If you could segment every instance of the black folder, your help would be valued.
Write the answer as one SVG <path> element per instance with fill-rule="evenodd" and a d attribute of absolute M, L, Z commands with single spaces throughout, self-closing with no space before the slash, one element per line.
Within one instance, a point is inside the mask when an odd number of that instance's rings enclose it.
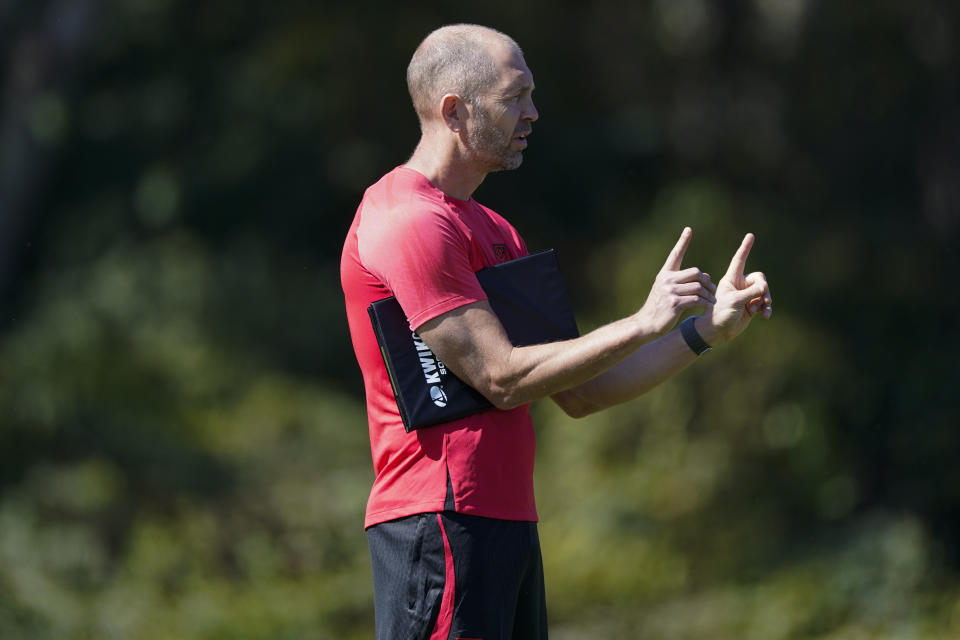
<path fill-rule="evenodd" d="M 408 321 L 394 296 L 371 303 L 368 310 L 390 379 L 401 417 L 407 431 L 451 421 L 493 408 L 488 400 L 454 375 L 410 329 Z M 578 337 L 579 333 L 555 251 L 549 249 L 477 271 L 476 276 L 488 297 L 489 303 L 503 325 L 513 346 L 521 346 L 558 341 Z"/>

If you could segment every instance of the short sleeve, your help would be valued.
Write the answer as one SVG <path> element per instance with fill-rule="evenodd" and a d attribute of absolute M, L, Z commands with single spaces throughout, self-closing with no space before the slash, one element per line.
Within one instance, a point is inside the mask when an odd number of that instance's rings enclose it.
<path fill-rule="evenodd" d="M 363 219 L 358 229 L 358 250 L 363 266 L 380 279 L 397 299 L 404 311 L 413 329 L 438 316 L 464 305 L 486 299 L 486 295 L 481 288 L 471 267 L 469 239 L 447 212 L 440 207 L 425 202 L 418 205 L 392 209 L 370 219 Z"/>

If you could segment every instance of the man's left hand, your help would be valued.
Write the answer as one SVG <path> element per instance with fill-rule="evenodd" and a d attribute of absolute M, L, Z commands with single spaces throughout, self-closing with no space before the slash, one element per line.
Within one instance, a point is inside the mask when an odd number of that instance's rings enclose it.
<path fill-rule="evenodd" d="M 772 314 L 772 298 L 765 275 L 760 271 L 745 274 L 746 261 L 755 240 L 753 233 L 747 233 L 733 258 L 726 273 L 717 285 L 716 302 L 696 322 L 697 329 L 706 341 L 713 346 L 732 340 L 744 330 L 755 315 L 760 314 L 765 318 L 770 318 Z"/>

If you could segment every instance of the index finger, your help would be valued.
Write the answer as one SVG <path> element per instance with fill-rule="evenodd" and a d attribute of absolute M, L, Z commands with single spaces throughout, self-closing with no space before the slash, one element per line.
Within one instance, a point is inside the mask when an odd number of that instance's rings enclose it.
<path fill-rule="evenodd" d="M 730 262 L 727 274 L 727 278 L 739 278 L 743 277 L 748 255 L 753 245 L 755 238 L 752 233 L 747 233 L 744 238 L 740 246 Z"/>
<path fill-rule="evenodd" d="M 686 250 L 692 238 L 692 229 L 685 226 L 678 241 L 668 256 L 663 266 L 662 270 L 669 270 L 674 271 L 679 270 Z"/>

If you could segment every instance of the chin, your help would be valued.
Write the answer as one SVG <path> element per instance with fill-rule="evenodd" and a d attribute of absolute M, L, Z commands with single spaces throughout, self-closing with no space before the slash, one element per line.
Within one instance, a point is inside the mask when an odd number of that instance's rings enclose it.
<path fill-rule="evenodd" d="M 505 158 L 502 163 L 502 170 L 514 170 L 520 167 L 523 161 L 523 156 L 520 152 Z"/>
<path fill-rule="evenodd" d="M 490 173 L 517 169 L 523 163 L 523 156 L 521 152 L 513 152 L 509 152 L 495 155 L 493 154 L 488 155 L 487 160 L 482 164 L 486 165 L 486 171 Z"/>

